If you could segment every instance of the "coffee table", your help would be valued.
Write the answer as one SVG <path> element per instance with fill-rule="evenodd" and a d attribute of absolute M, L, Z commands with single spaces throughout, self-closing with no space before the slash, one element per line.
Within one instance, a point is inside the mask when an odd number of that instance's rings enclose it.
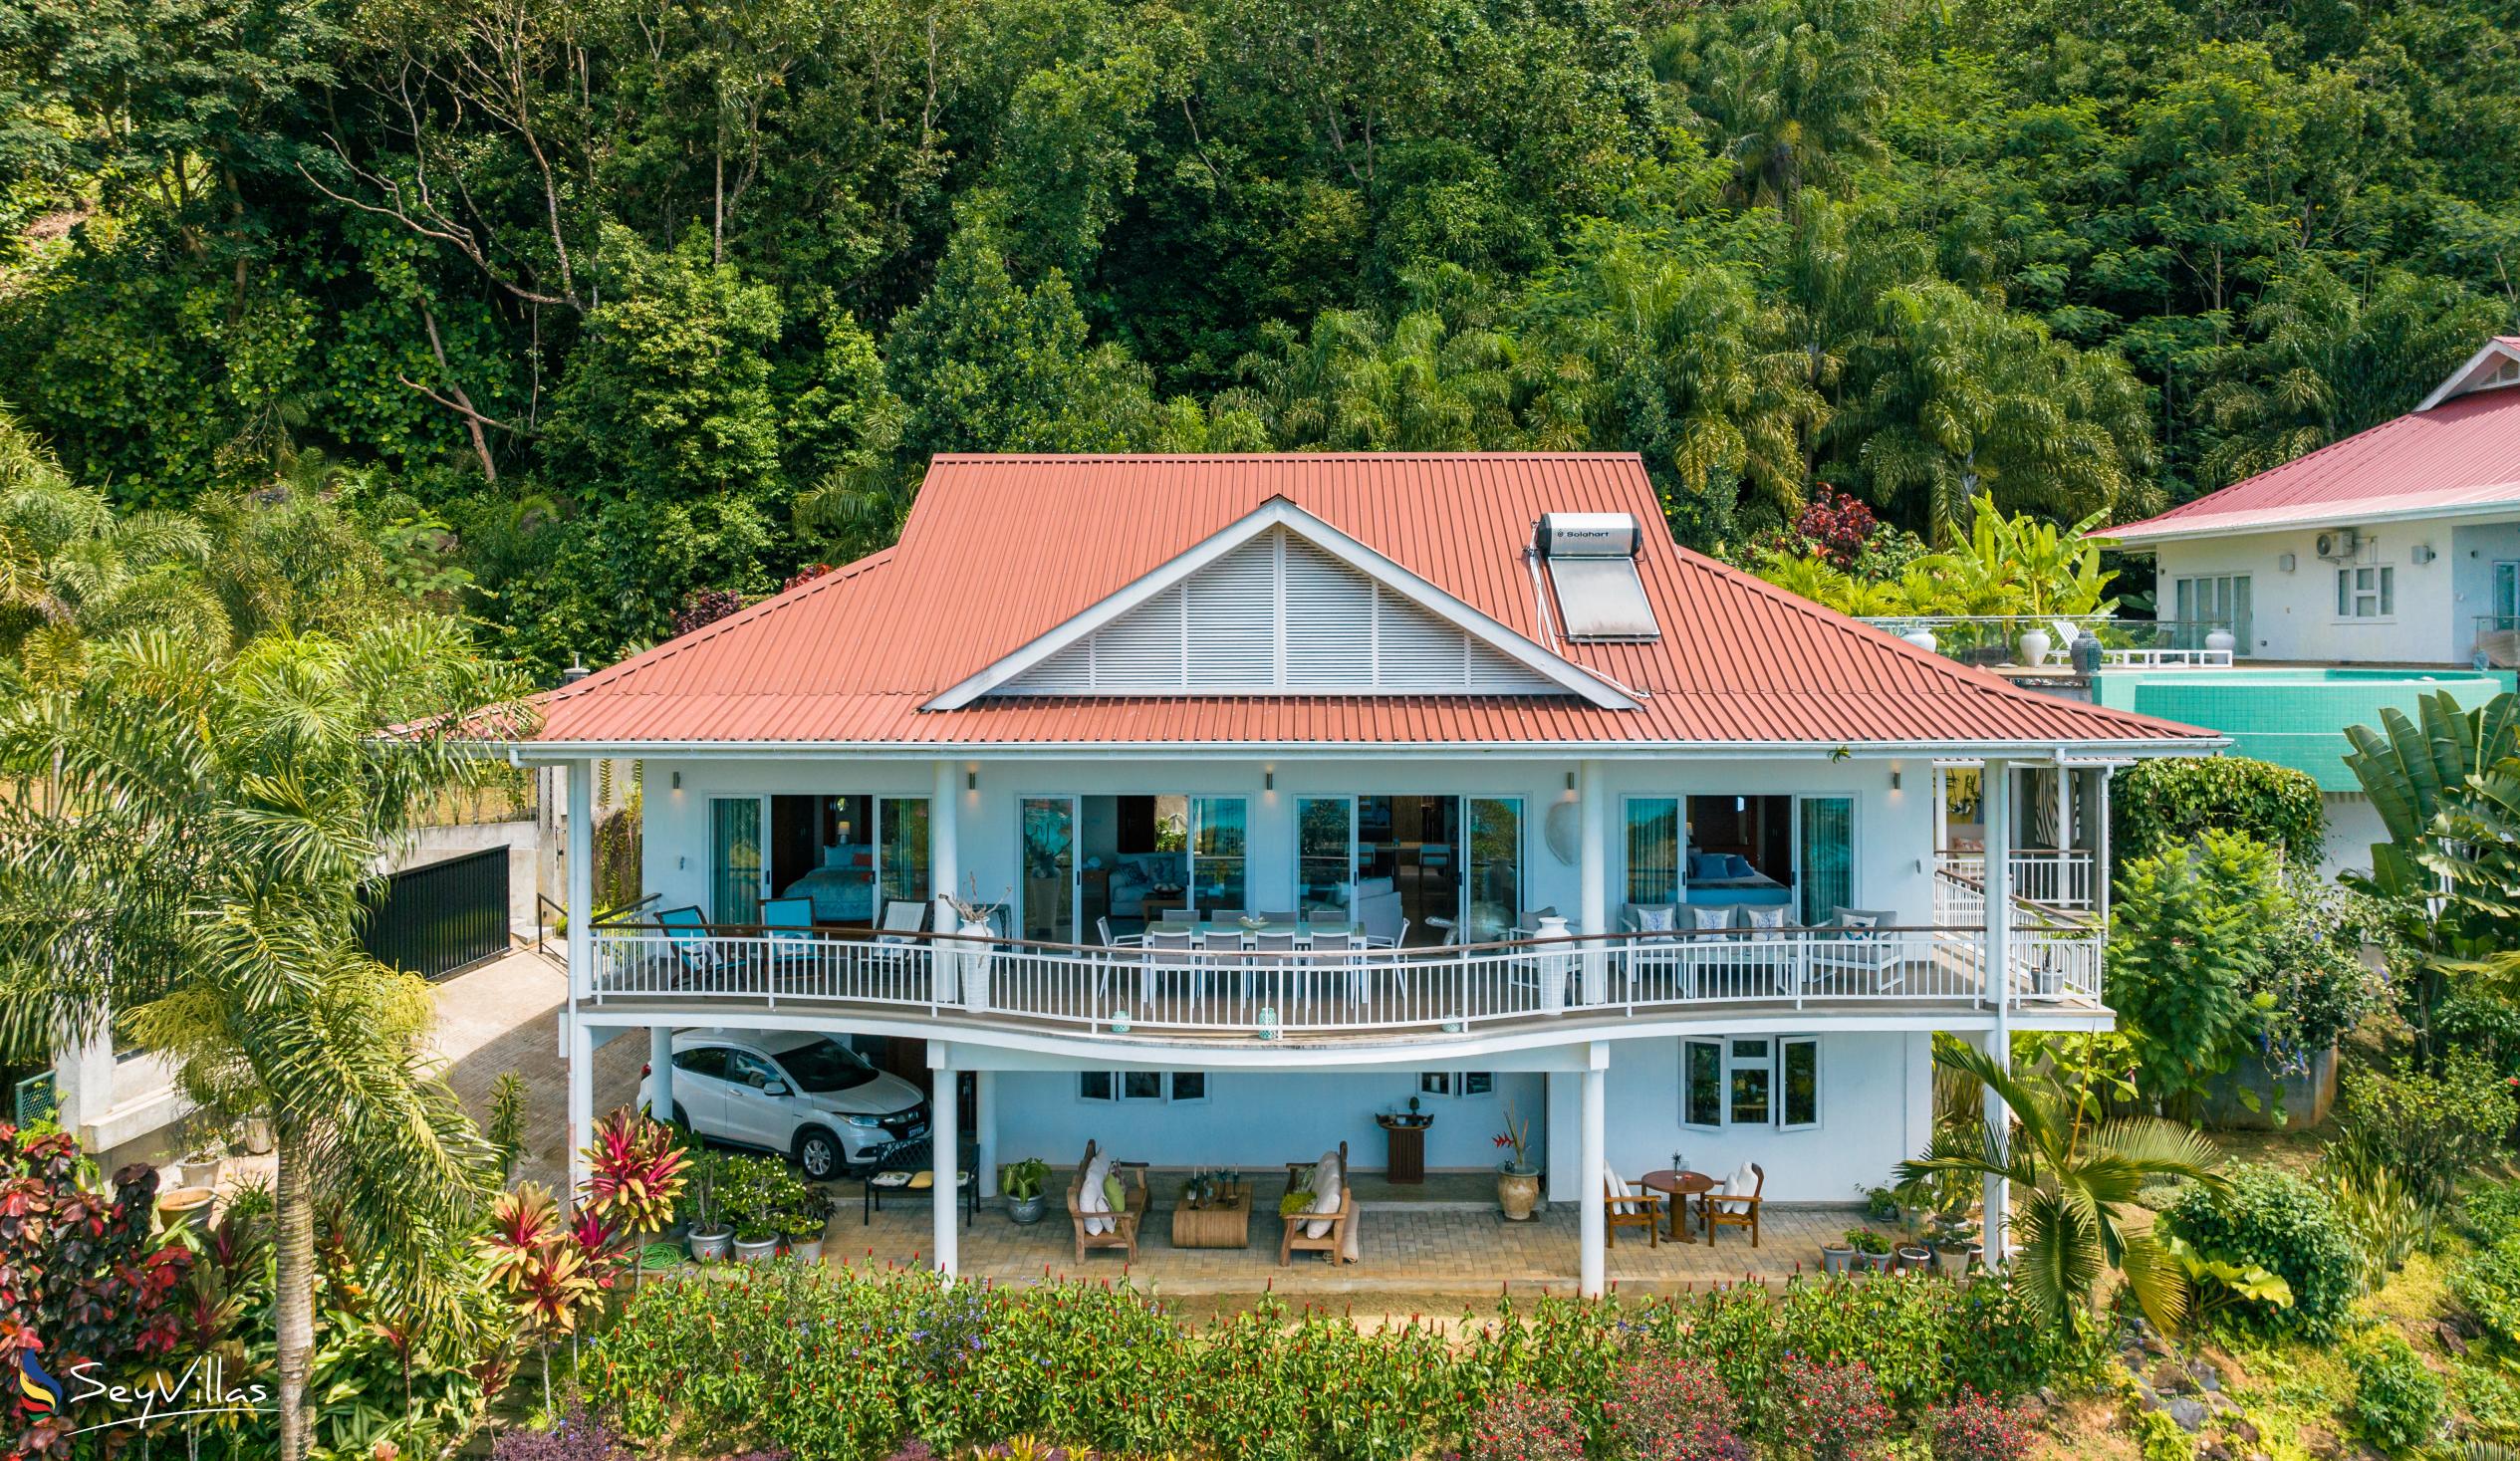
<path fill-rule="evenodd" d="M 1248 1248 L 1251 1210 L 1250 1187 L 1247 1182 L 1225 1186 L 1207 1206 L 1195 1209 L 1178 1202 L 1172 1210 L 1171 1246 L 1178 1249 L 1223 1248 Z"/>
<path fill-rule="evenodd" d="M 1687 1230 L 1685 1209 L 1688 1199 L 1709 1192 L 1718 1184 L 1715 1178 L 1699 1172 L 1658 1169 L 1644 1174 L 1639 1180 L 1640 1186 L 1669 1196 L 1668 1236 L 1676 1242 L 1693 1243 L 1697 1240 Z"/>

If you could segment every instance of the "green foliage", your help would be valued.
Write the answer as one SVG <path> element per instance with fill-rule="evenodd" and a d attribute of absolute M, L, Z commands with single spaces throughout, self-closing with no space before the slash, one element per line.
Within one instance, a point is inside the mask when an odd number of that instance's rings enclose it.
<path fill-rule="evenodd" d="M 1798 1282 L 1777 1298 L 1756 1285 L 1629 1306 L 1546 1300 L 1497 1324 L 1464 1324 L 1456 1333 L 1421 1323 L 1364 1331 L 1335 1316 L 1270 1304 L 1191 1329 L 1128 1286 L 940 1287 L 930 1275 L 892 1271 L 844 1274 L 782 1266 L 712 1280 L 669 1279 L 640 1286 L 616 1326 L 594 1339 L 581 1374 L 595 1402 L 617 1407 L 630 1436 L 703 1435 L 845 1460 L 882 1457 L 910 1434 L 939 1449 L 1029 1434 L 1126 1455 L 1198 1450 L 1265 1458 L 1401 1458 L 1431 1453 L 1465 1438 L 1492 1398 L 1519 1385 L 1551 1397 L 1596 1432 L 1631 1378 L 1630 1360 L 1709 1372 L 1739 1404 L 1744 1431 L 1769 1426 L 1774 1377 L 1790 1355 L 1838 1355 L 1869 1367 L 1878 1396 L 1909 1420 L 1964 1393 L 2013 1395 L 2085 1370 L 2100 1356 L 2084 1339 L 2052 1328 L 2002 1285 Z"/>
<path fill-rule="evenodd" d="M 2137 1057 L 2136 1081 L 2146 1096 L 2167 1102 L 2188 1104 L 2247 1048 L 2272 997 L 2254 992 L 2269 972 L 2270 936 L 2289 910 L 2274 851 L 2242 834 L 2209 832 L 2193 848 L 2181 847 L 2129 863 L 2120 881 L 2106 971 L 2112 998 Z"/>
<path fill-rule="evenodd" d="M 2220 1190 L 2194 1190 L 2160 1217 L 2160 1228 L 2195 1251 L 2248 1271 L 2261 1269 L 2283 1282 L 2292 1302 L 2280 1305 L 2272 1297 L 2238 1298 L 2220 1309 L 2222 1319 L 2236 1328 L 2260 1335 L 2292 1334 L 2317 1342 L 2336 1338 L 2357 1290 L 2358 1260 L 2354 1249 L 2326 1194 L 2304 1180 L 2268 1167 L 2233 1167 Z"/>
<path fill-rule="evenodd" d="M 2460 1180 L 2492 1158 L 2515 1118 L 2511 1083 L 2473 1052 L 2453 1051 L 2442 1061 L 2437 1075 L 2410 1068 L 2390 1072 L 2363 1065 L 2349 1066 L 2342 1080 L 2345 1113 L 2354 1135 L 2437 1201 Z"/>
<path fill-rule="evenodd" d="M 2507 1354 L 2520 1355 L 2520 1238 L 2504 1237 L 2455 1264 L 2446 1279 L 2450 1293 L 2490 1339 Z"/>
<path fill-rule="evenodd" d="M 2506 1238 L 2520 1237 L 2520 1181 L 2499 1181 L 2474 1184 L 2461 1190 L 2458 1200 L 2458 1215 L 2464 1227 L 2480 1246 L 2491 1246 Z"/>
<path fill-rule="evenodd" d="M 2190 845 L 2210 829 L 2239 833 L 2280 850 L 2290 862 L 2315 867 L 2324 852 L 2325 809 L 2315 780 L 2306 773 L 2251 758 L 2228 756 L 2144 761 L 2118 776 L 2112 790 L 2111 847 L 2122 865 Z"/>
<path fill-rule="evenodd" d="M 2355 1379 L 2355 1395 L 2347 1411 L 2365 1441 L 2385 1455 L 2399 1456 L 2422 1450 L 2438 1438 L 2447 1420 L 2447 1388 L 2394 1329 L 2349 1352 L 2348 1363 Z"/>

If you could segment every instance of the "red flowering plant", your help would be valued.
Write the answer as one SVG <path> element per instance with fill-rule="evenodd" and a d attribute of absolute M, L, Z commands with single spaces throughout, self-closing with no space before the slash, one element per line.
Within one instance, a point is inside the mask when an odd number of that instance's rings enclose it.
<path fill-rule="evenodd" d="M 1613 1397 L 1605 1404 L 1605 1416 L 1621 1453 L 1644 1461 L 1751 1461 L 1751 1448 L 1737 1433 L 1738 1410 L 1729 1392 L 1710 1366 L 1696 1360 L 1650 1357 L 1628 1362 L 1619 1372 Z"/>
<path fill-rule="evenodd" d="M 1891 1423 L 1892 1414 L 1870 1367 L 1861 1361 L 1814 1361 L 1801 1355 L 1789 1355 L 1780 1368 L 1778 1390 L 1769 1403 L 1771 1417 L 1785 1452 L 1815 1461 L 1856 1461 L 1871 1454 Z"/>
<path fill-rule="evenodd" d="M 189 1250 L 150 1232 L 158 1179 L 152 1169 L 134 1164 L 116 1173 L 111 1199 L 87 1185 L 94 1175 L 72 1137 L 58 1132 L 34 1133 L 0 1122 L 0 1369 L 27 1376 L 19 1385 L 23 1400 L 10 1408 L 11 1455 L 30 1458 L 71 1454 L 70 1433 L 81 1426 L 66 1398 L 40 1399 L 34 1371 L 63 1376 L 74 1366 L 95 1361 L 129 1382 L 138 1378 L 123 1370 L 170 1355 L 180 1335 L 176 1298 L 192 1260 Z"/>
<path fill-rule="evenodd" d="M 1584 1434 L 1567 1399 L 1516 1383 L 1492 1395 L 1473 1421 L 1462 1439 L 1461 1461 L 1582 1461 L 1586 1451 Z"/>
<path fill-rule="evenodd" d="M 659 1232 L 673 1222 L 675 1201 L 684 1187 L 687 1158 L 669 1128 L 624 1105 L 601 1121 L 584 1150 L 588 1173 L 583 1208 L 622 1234 Z"/>
<path fill-rule="evenodd" d="M 2030 1454 L 2033 1444 L 2032 1430 L 2013 1406 L 1963 1385 L 1950 1403 L 1930 1408 L 1924 1420 L 1936 1461 L 2021 1461 Z"/>

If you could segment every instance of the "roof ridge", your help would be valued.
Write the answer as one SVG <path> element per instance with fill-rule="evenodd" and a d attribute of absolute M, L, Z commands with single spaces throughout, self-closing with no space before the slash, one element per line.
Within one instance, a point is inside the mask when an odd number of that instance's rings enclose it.
<path fill-rule="evenodd" d="M 1642 460 L 1637 451 L 1448 451 L 1444 452 L 1285 451 L 1281 452 L 1219 452 L 1211 453 L 1143 452 L 1061 453 L 1051 452 L 942 452 L 932 455 L 930 463 L 1032 463 L 1174 462 L 1192 464 L 1293 463 L 1375 461 L 1600 461 Z"/>
<path fill-rule="evenodd" d="M 611 689 L 632 674 L 694 648 L 769 613 L 802 602 L 823 590 L 857 578 L 890 561 L 895 547 L 887 546 L 802 583 L 780 591 L 690 632 L 672 637 L 550 693 L 556 699 L 569 698 L 594 689 Z"/>

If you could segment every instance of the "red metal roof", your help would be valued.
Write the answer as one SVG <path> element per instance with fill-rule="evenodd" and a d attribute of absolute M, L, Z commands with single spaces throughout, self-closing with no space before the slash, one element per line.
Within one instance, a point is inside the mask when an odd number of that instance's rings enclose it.
<path fill-rule="evenodd" d="M 2455 395 L 2426 410 L 2410 412 L 2150 519 L 2108 530 L 2108 536 L 2131 546 L 2185 536 L 2265 530 L 2463 510 L 2480 511 L 2507 504 L 2520 508 L 2520 387 L 2501 386 Z"/>
<path fill-rule="evenodd" d="M 1552 744 L 1571 743 L 2142 743 L 2210 738 L 2212 733 L 2028 691 L 1925 652 L 1670 543 L 1654 490 L 1635 454 L 1301 455 L 1070 457 L 949 455 L 935 458 L 897 546 L 608 668 L 546 698 L 541 740 L 611 746 L 676 742 L 970 746 Z M 1166 696 L 1120 698 L 993 697 L 955 710 L 922 710 L 927 701 L 1276 499 L 1282 497 L 1524 635 L 1546 642 L 1524 550 L 1542 512 L 1627 512 L 1649 527 L 1638 569 L 1664 633 L 1656 643 L 1565 645 L 1564 656 L 1641 695 L 1640 709 L 1600 708 L 1574 696 Z"/>

